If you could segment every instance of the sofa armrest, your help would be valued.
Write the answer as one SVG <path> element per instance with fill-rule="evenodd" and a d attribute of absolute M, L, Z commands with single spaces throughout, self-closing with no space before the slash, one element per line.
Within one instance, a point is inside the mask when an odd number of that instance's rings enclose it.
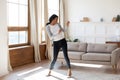
<path fill-rule="evenodd" d="M 113 50 L 111 54 L 111 64 L 113 65 L 117 64 L 118 60 L 119 62 L 120 54 L 120 48 L 116 48 L 118 49 Z"/>

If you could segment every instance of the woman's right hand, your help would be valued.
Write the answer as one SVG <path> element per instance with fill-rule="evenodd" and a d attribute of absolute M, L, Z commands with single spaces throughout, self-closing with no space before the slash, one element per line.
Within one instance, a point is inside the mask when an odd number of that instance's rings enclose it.
<path fill-rule="evenodd" d="M 62 32 L 61 31 L 63 30 L 59 29 L 58 34 Z"/>

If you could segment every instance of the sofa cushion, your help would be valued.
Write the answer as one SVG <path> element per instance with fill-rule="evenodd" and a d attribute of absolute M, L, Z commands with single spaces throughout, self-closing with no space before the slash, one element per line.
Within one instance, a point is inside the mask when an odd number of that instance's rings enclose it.
<path fill-rule="evenodd" d="M 82 52 L 87 52 L 87 43 L 79 43 L 79 51 Z"/>
<path fill-rule="evenodd" d="M 117 44 L 98 44 L 88 43 L 87 50 L 87 52 L 91 53 L 89 52 L 95 52 L 100 53 L 98 52 L 103 53 L 110 53 L 117 48 Z"/>
<path fill-rule="evenodd" d="M 82 59 L 82 55 L 86 53 L 85 52 L 81 52 L 69 51 L 68 54 L 69 58 L 72 59 L 78 60 Z M 58 55 L 58 58 L 64 58 L 63 52 L 61 50 Z"/>
<path fill-rule="evenodd" d="M 68 47 L 68 51 L 73 51 L 86 52 L 87 48 L 87 43 L 74 42 L 67 42 Z"/>
<path fill-rule="evenodd" d="M 86 60 L 89 61 L 87 60 L 92 61 L 110 61 L 111 57 L 110 58 L 111 55 L 110 54 L 102 53 L 87 53 L 82 55 L 82 60 Z"/>

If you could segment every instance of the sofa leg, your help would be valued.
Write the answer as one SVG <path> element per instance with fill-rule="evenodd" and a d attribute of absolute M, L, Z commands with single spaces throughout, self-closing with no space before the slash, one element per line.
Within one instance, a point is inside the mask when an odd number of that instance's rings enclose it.
<path fill-rule="evenodd" d="M 113 70 L 116 68 L 114 67 L 116 66 L 112 65 Z"/>
<path fill-rule="evenodd" d="M 117 64 L 115 64 L 115 69 L 117 72 Z"/>
<path fill-rule="evenodd" d="M 117 64 L 113 65 L 112 66 L 112 67 L 115 73 L 117 72 Z"/>
<path fill-rule="evenodd" d="M 63 60 L 61 63 L 62 67 L 63 65 Z"/>

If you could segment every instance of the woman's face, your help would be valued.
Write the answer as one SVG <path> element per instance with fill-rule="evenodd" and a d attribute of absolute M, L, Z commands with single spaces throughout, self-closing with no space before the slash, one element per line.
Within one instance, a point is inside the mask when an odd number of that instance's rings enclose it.
<path fill-rule="evenodd" d="M 58 17 L 56 17 L 52 22 L 52 24 L 56 24 L 58 21 Z"/>

